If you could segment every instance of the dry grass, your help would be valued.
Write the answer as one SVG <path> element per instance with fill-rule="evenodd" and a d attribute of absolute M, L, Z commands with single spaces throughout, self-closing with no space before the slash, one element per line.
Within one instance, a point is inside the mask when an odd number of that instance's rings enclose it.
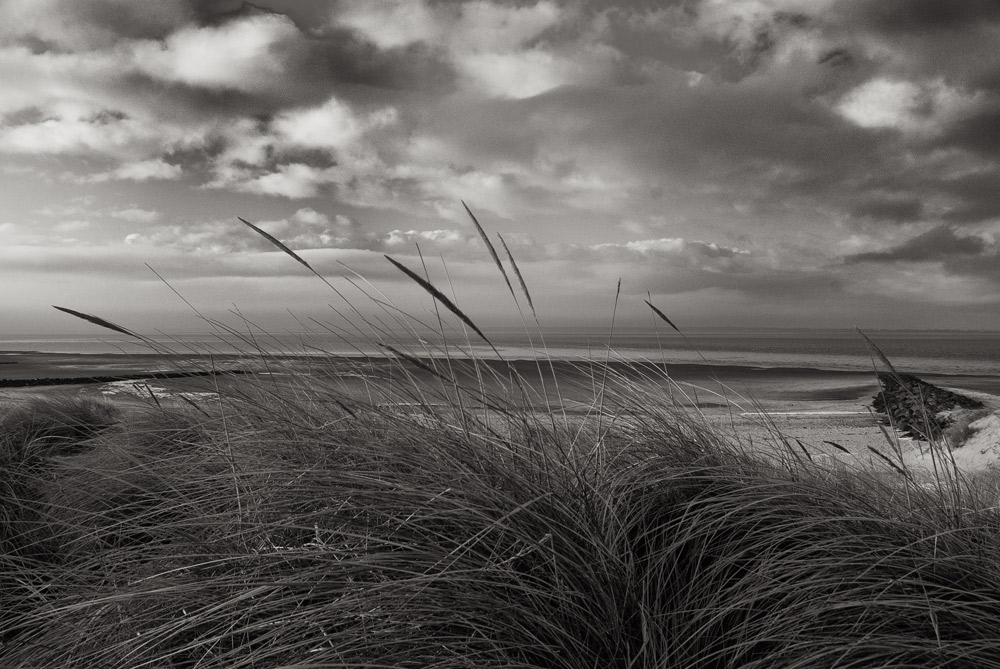
<path fill-rule="evenodd" d="M 886 468 L 852 470 L 814 460 L 776 430 L 773 451 L 752 449 L 670 404 L 660 391 L 659 367 L 586 364 L 573 377 L 594 388 L 590 409 L 575 417 L 538 412 L 528 383 L 504 362 L 427 357 L 399 342 L 382 342 L 400 352 L 392 381 L 372 380 L 368 402 L 343 394 L 320 372 L 232 379 L 212 403 L 111 417 L 100 408 L 59 405 L 26 408 L 3 422 L 4 454 L 14 466 L 0 474 L 0 504 L 5 530 L 0 558 L 0 667 L 452 667 L 639 668 L 1000 667 L 1000 521 L 997 479 L 944 476 L 928 487 Z M 281 369 L 282 358 L 268 358 L 266 370 Z"/>
<path fill-rule="evenodd" d="M 952 421 L 943 429 L 940 440 L 950 448 L 960 448 L 974 432 L 969 426 L 976 421 L 992 414 L 991 409 L 967 409 L 954 411 L 949 421 Z"/>
<path fill-rule="evenodd" d="M 606 395 L 614 430 L 598 433 L 594 420 L 563 428 L 514 411 L 487 424 L 478 415 L 355 406 L 355 417 L 327 412 L 324 426 L 300 418 L 282 424 L 245 399 L 230 398 L 227 423 L 192 412 L 137 415 L 94 432 L 75 454 L 49 457 L 24 480 L 26 517 L 10 520 L 14 546 L 0 560 L 2 578 L 0 665 L 39 667 L 519 666 L 524 667 L 654 667 L 999 666 L 992 640 L 1000 633 L 1000 561 L 995 493 L 986 480 L 961 483 L 965 508 L 958 514 L 936 491 L 914 487 L 904 496 L 905 479 L 869 470 L 846 473 L 788 457 L 766 458 L 739 448 L 691 417 L 667 409 L 640 411 L 651 399 L 612 375 Z"/>

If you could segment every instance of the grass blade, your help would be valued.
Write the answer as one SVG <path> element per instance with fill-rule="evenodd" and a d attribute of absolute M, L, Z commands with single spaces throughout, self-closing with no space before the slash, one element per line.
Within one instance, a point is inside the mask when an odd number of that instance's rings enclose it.
<path fill-rule="evenodd" d="M 849 450 L 843 446 L 837 443 L 832 441 L 824 440 L 823 443 L 828 444 L 847 454 L 851 454 Z"/>
<path fill-rule="evenodd" d="M 865 341 L 870 351 L 874 353 L 879 359 L 897 379 L 902 385 L 902 380 L 894 367 L 886 355 L 881 350 L 874 341 L 869 338 L 859 327 L 854 327 Z"/>
<path fill-rule="evenodd" d="M 498 232 L 497 235 L 503 247 L 514 272 L 519 282 L 521 288 L 526 298 L 528 305 L 537 321 L 537 314 L 529 291 L 521 273 L 515 260 L 505 241 Z"/>
<path fill-rule="evenodd" d="M 99 317 L 80 312 L 67 308 L 51 305 L 56 309 L 101 327 L 127 335 L 135 338 L 142 339 L 141 336 L 125 328 Z"/>
<path fill-rule="evenodd" d="M 890 459 L 885 455 L 872 446 L 868 446 L 868 450 L 873 453 L 884 461 L 898 473 L 906 478 L 910 478 L 909 477 L 906 472 L 898 466 Z"/>
<path fill-rule="evenodd" d="M 236 217 L 240 221 L 266 239 L 315 274 L 317 272 L 301 257 L 279 240 L 259 227 L 240 217 Z"/>
<path fill-rule="evenodd" d="M 489 239 L 486 233 L 466 203 L 461 201 L 467 213 L 471 219 L 476 229 L 487 248 L 493 260 L 500 271 L 511 294 L 517 300 L 507 273 L 503 267 L 495 248 Z"/>
<path fill-rule="evenodd" d="M 383 255 L 386 259 L 419 285 L 472 329 L 487 343 L 495 349 L 492 343 L 473 321 L 458 308 L 448 297 L 426 280 L 402 264 L 387 255 Z"/>
<path fill-rule="evenodd" d="M 681 334 L 683 334 L 675 324 L 659 309 L 648 300 L 643 301 L 652 309 L 655 314 L 676 331 Z"/>
<path fill-rule="evenodd" d="M 814 462 L 813 458 L 802 441 L 796 438 L 795 440 L 799 447 L 809 460 L 810 462 Z"/>

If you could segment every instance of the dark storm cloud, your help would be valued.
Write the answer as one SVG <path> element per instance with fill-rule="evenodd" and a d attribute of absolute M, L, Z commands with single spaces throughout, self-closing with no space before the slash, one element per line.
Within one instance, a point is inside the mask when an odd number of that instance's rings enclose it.
<path fill-rule="evenodd" d="M 627 169 L 703 184 L 717 184 L 726 193 L 752 192 L 763 202 L 774 202 L 792 193 L 799 197 L 813 194 L 819 199 L 843 194 L 838 185 L 878 174 L 885 150 L 865 131 L 850 124 L 801 92 L 805 81 L 761 79 L 718 85 L 708 81 L 692 88 L 679 73 L 670 80 L 657 82 L 656 90 L 637 88 L 613 89 L 563 89 L 519 103 L 511 115 L 530 118 L 530 123 L 514 126 L 507 148 L 521 146 L 523 154 L 561 135 L 564 142 L 592 148 L 629 165 Z M 485 136 L 498 134 L 496 127 Z"/>
<path fill-rule="evenodd" d="M 424 94 L 447 92 L 454 84 L 455 72 L 437 50 L 424 44 L 418 43 L 382 51 L 350 31 L 341 29 L 330 29 L 319 36 L 308 37 L 306 44 L 298 55 L 297 72 L 307 79 L 398 90 L 419 91 Z"/>
<path fill-rule="evenodd" d="M 915 262 L 941 261 L 959 256 L 967 257 L 980 255 L 987 251 L 988 245 L 982 237 L 957 234 L 952 226 L 939 226 L 886 251 L 871 252 L 852 255 L 845 258 L 845 263 Z"/>
<path fill-rule="evenodd" d="M 960 121 L 936 143 L 945 146 L 950 145 L 959 146 L 977 154 L 989 157 L 994 157 L 1000 149 L 1000 105 L 994 104 Z M 1000 66 L 996 73 L 998 80 L 994 88 L 995 92 L 1000 92 Z"/>
<path fill-rule="evenodd" d="M 942 81 L 970 97 L 979 96 L 977 102 L 966 114 L 939 128 L 933 137 L 911 139 L 912 148 L 958 147 L 982 156 L 993 157 L 1000 148 L 1000 51 L 997 47 L 997 30 L 1000 26 L 1000 4 L 991 0 L 970 0 L 966 3 L 947 0 L 892 0 L 876 2 L 852 0 L 835 3 L 825 18 L 830 38 L 850 40 L 852 35 L 864 37 L 874 51 L 866 57 L 872 72 L 917 82 Z"/>
<path fill-rule="evenodd" d="M 865 0 L 851 0 L 840 3 L 833 10 L 846 10 L 853 19 L 885 33 L 934 33 L 942 31 L 957 31 L 989 23 L 1000 22 L 1000 4 L 992 0 L 963 0 L 959 2 L 952 0 L 880 0 L 876 2 Z"/>
<path fill-rule="evenodd" d="M 138 3 L 127 0 L 37 0 L 33 7 L 10 8 L 12 12 L 23 13 L 14 24 L 22 27 L 20 34 L 10 36 L 17 43 L 30 44 L 35 53 L 107 47 L 123 39 L 162 39 L 178 28 L 190 22 L 195 15 L 188 3 L 177 0 L 164 0 L 153 3 Z M 50 21 L 51 16 L 59 17 L 57 21 Z"/>
<path fill-rule="evenodd" d="M 647 142 L 633 153 L 655 160 L 662 155 L 665 169 L 682 164 L 701 180 L 716 180 L 738 190 L 750 191 L 762 206 L 778 206 L 790 198 L 809 201 L 822 210 L 841 212 L 856 225 L 940 219 L 965 223 L 988 221 L 1000 215 L 1000 195 L 995 187 L 980 190 L 975 182 L 980 176 L 955 176 L 953 165 L 939 168 L 918 165 L 934 152 L 954 152 L 992 161 L 1000 150 L 1000 55 L 992 27 L 1000 20 L 1000 3 L 919 0 L 915 2 L 838 2 L 829 7 L 796 3 L 804 12 L 782 10 L 783 2 L 772 3 L 777 11 L 759 13 L 743 34 L 744 65 L 754 75 L 723 85 L 701 85 L 674 91 L 673 99 L 653 101 L 652 95 L 620 104 L 628 121 L 622 124 Z M 854 89 L 875 80 L 912 83 L 919 91 L 911 105 L 895 111 L 872 110 L 870 118 L 847 118 L 839 109 Z M 935 197 L 948 203 L 936 208 L 927 205 Z M 711 64 L 702 64 L 701 71 L 712 74 Z M 737 55 L 741 46 L 726 38 Z M 996 182 L 992 170 L 984 177 Z"/>
<path fill-rule="evenodd" d="M 905 196 L 901 198 L 877 197 L 865 200 L 852 207 L 851 212 L 855 217 L 868 218 L 881 221 L 906 222 L 918 220 L 921 216 L 923 207 L 919 199 L 909 196 Z"/>
<path fill-rule="evenodd" d="M 887 2 L 775 3 L 689 3 L 683 10 L 659 12 L 647 4 L 636 14 L 616 13 L 617 42 L 624 50 L 655 59 L 656 50 L 641 38 L 656 27 L 660 39 L 671 44 L 658 52 L 664 63 L 708 75 L 708 80 L 692 87 L 678 76 L 674 84 L 656 80 L 657 93 L 615 91 L 606 103 L 598 99 L 605 91 L 578 93 L 580 99 L 565 106 L 572 109 L 592 108 L 595 127 L 587 129 L 614 147 L 628 146 L 629 155 L 645 160 L 653 168 L 690 174 L 701 183 L 714 181 L 753 196 L 761 206 L 779 206 L 790 198 L 843 214 L 854 224 L 932 220 L 937 216 L 953 222 L 981 222 L 997 216 L 1000 199 L 994 192 L 963 192 L 965 177 L 956 177 L 952 168 L 915 165 L 934 152 L 954 151 L 992 160 L 1000 149 L 1000 114 L 994 91 L 1000 91 L 1000 54 L 992 28 L 1000 19 L 1000 2 L 896 1 Z M 839 108 L 857 87 L 878 80 L 915 86 L 916 98 L 897 110 L 874 109 L 851 119 Z M 737 60 L 741 77 L 717 77 L 720 64 Z M 716 31 L 698 30 L 698 21 L 714 17 Z M 932 196 L 949 201 L 943 208 L 926 206 Z M 731 17 L 710 14 L 732 9 Z M 901 102 L 874 98 L 872 104 Z M 634 34 L 637 47 L 628 46 Z"/>
<path fill-rule="evenodd" d="M 425 95 L 447 91 L 454 81 L 454 72 L 431 50 L 419 44 L 383 52 L 346 31 L 336 31 L 320 37 L 297 35 L 295 40 L 276 45 L 275 57 L 283 63 L 284 75 L 269 82 L 267 86 L 251 90 L 201 85 L 179 81 L 166 81 L 152 73 L 134 70 L 107 84 L 118 98 L 139 104 L 153 97 L 169 101 L 156 112 L 166 117 L 192 121 L 214 118 L 249 117 L 265 120 L 288 107 L 318 105 L 335 95 L 341 99 L 361 104 L 376 104 L 380 101 L 390 102 L 401 92 L 409 90 Z"/>
<path fill-rule="evenodd" d="M 930 192 L 936 190 L 957 201 L 943 216 L 944 219 L 958 223 L 972 223 L 994 219 L 1000 216 L 1000 190 L 997 186 L 1000 181 L 1000 171 L 997 168 L 925 185 Z"/>

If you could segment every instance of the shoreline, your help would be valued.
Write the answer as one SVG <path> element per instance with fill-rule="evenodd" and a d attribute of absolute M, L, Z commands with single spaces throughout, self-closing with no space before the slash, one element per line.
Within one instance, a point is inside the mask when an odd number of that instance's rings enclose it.
<path fill-rule="evenodd" d="M 91 386 L 122 381 L 158 381 L 233 372 L 251 377 L 256 374 L 279 380 L 310 376 L 325 384 L 334 384 L 348 395 L 367 396 L 371 385 L 402 389 L 410 382 L 441 385 L 432 370 L 474 388 L 481 382 L 470 360 L 452 359 L 446 368 L 441 359 L 415 357 L 411 360 L 388 356 L 276 356 L 264 359 L 255 356 L 192 354 L 29 353 L 17 351 L 0 354 L 0 389 L 32 388 L 36 393 L 51 387 Z M 635 362 L 611 359 L 607 364 L 609 388 L 639 386 L 652 397 L 668 397 L 694 408 L 752 411 L 763 409 L 776 415 L 786 412 L 799 413 L 866 412 L 879 388 L 876 373 L 804 367 L 773 367 L 687 363 Z M 604 370 L 605 361 L 478 359 L 488 389 L 503 393 L 513 370 L 542 404 L 563 401 L 586 404 L 594 395 L 594 370 Z M 936 386 L 995 398 L 1000 403 L 1000 376 L 988 375 L 916 373 L 912 373 Z M 554 395 L 554 379 L 559 382 L 560 392 Z"/>
<path fill-rule="evenodd" d="M 611 368 L 625 368 L 636 367 L 649 369 L 667 367 L 672 371 L 689 372 L 719 372 L 728 373 L 738 370 L 762 374 L 805 375 L 818 373 L 834 375 L 841 374 L 875 374 L 875 370 L 866 364 L 862 367 L 841 367 L 792 364 L 773 364 L 724 362 L 677 360 L 621 357 L 613 348 L 611 357 L 607 360 L 604 352 L 588 357 L 580 355 L 546 357 L 540 353 L 537 357 L 522 355 L 507 355 L 499 360 L 490 352 L 475 351 L 473 356 L 458 350 L 430 355 L 425 352 L 406 351 L 411 357 L 428 363 L 449 360 L 460 362 L 476 361 L 489 365 L 534 366 L 538 363 L 571 366 L 607 365 Z M 14 365 L 29 361 L 58 360 L 63 359 L 96 364 L 100 362 L 161 360 L 168 361 L 228 360 L 235 361 L 271 360 L 278 361 L 368 363 L 402 359 L 382 352 L 317 352 L 313 353 L 293 352 L 266 353 L 228 351 L 224 352 L 201 351 L 179 352 L 74 352 L 12 349 L 8 350 L 0 349 L 0 365 Z M 922 378 L 931 376 L 975 379 L 1000 378 L 1000 372 L 983 374 L 955 371 L 938 371 L 896 364 L 899 373 L 911 373 Z"/>
<path fill-rule="evenodd" d="M 167 406 L 214 396 L 219 380 L 226 387 L 252 380 L 256 373 L 272 382 L 295 384 L 308 377 L 349 401 L 370 402 L 375 389 L 375 404 L 398 408 L 405 405 L 412 382 L 433 393 L 441 384 L 431 370 L 436 368 L 470 389 L 485 383 L 485 389 L 509 400 L 521 401 L 511 394 L 510 370 L 518 374 L 533 399 L 523 407 L 533 412 L 562 407 L 571 415 L 584 417 L 596 409 L 594 377 L 602 381 L 604 361 L 584 362 L 572 360 L 479 360 L 488 371 L 481 380 L 472 366 L 453 359 L 447 367 L 429 358 L 402 359 L 388 356 L 273 356 L 264 362 L 260 357 L 192 355 L 12 352 L 3 354 L 0 369 L 0 408 L 36 400 L 94 396 L 132 409 L 167 401 Z M 680 411 L 697 414 L 709 424 L 747 443 L 764 447 L 774 442 L 773 427 L 815 456 L 854 460 L 871 460 L 871 449 L 886 450 L 886 435 L 870 405 L 879 388 L 875 373 L 802 367 L 772 367 L 683 363 L 678 364 L 610 360 L 606 409 L 613 411 L 620 388 L 626 397 L 634 390 L 651 403 L 676 406 Z M 1000 410 L 1000 376 L 915 373 L 926 382 L 983 400 L 994 411 Z M 919 451 L 920 443 L 903 441 L 905 451 Z M 559 392 L 554 391 L 553 373 L 559 382 Z"/>

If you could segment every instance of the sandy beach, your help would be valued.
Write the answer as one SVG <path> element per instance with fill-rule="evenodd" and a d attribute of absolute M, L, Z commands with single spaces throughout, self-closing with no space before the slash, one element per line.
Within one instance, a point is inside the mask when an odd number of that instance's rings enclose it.
<path fill-rule="evenodd" d="M 641 386 L 648 395 L 679 405 L 749 445 L 774 446 L 775 429 L 814 456 L 872 461 L 871 446 L 882 451 L 890 447 L 870 403 L 879 386 L 873 373 L 805 368 L 772 368 L 690 364 L 640 365 L 612 361 L 608 369 L 611 385 Z M 268 376 L 273 383 L 293 382 L 305 372 L 352 398 L 369 400 L 371 387 L 380 387 L 387 398 L 402 398 L 412 379 L 432 389 L 438 381 L 429 372 L 410 362 L 403 363 L 406 374 L 401 373 L 400 363 L 386 358 L 285 356 L 267 360 L 235 356 L 89 354 L 9 352 L 0 354 L 0 403 L 19 403 L 38 398 L 95 395 L 133 406 L 149 404 L 152 396 L 169 403 L 183 394 L 191 400 L 213 394 L 215 377 L 178 379 L 152 378 L 154 374 L 201 373 L 215 369 L 237 369 Z M 560 400 L 576 414 L 585 414 L 594 407 L 593 369 L 589 364 L 565 361 L 537 362 L 520 360 L 509 363 L 536 395 L 537 406 L 544 405 L 543 385 L 550 403 Z M 921 376 L 928 382 L 981 400 L 994 411 L 1000 411 L 1000 378 L 989 376 L 949 376 L 929 374 Z M 469 384 L 479 383 L 472 370 L 459 363 L 450 366 L 426 358 L 422 363 Z M 485 361 L 494 378 L 487 374 L 484 383 L 495 391 L 509 379 L 508 368 L 496 361 Z M 898 441 L 909 462 L 920 467 L 926 445 L 903 437 Z M 969 467 L 980 468 L 1000 461 L 1000 443 L 995 448 L 982 446 L 979 458 L 969 458 Z M 614 408 L 614 392 L 610 392 L 607 408 Z M 850 452 L 848 457 L 830 441 Z M 117 376 L 116 381 L 92 381 Z"/>

